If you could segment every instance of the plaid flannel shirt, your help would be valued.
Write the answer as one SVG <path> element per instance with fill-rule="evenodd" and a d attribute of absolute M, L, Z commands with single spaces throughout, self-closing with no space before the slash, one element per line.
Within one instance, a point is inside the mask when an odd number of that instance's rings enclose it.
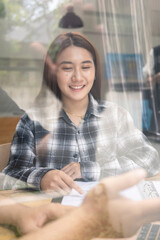
<path fill-rule="evenodd" d="M 24 114 L 17 125 L 15 134 L 12 143 L 10 157 L 8 165 L 3 172 L 6 174 L 19 179 L 28 183 L 33 184 L 40 189 L 40 182 L 45 173 L 54 169 L 61 169 L 66 165 L 73 161 L 80 163 L 82 178 L 85 181 L 94 181 L 106 176 L 115 175 L 125 171 L 140 167 L 146 168 L 149 177 L 156 174 L 159 173 L 160 163 L 157 151 L 147 142 L 143 134 L 134 126 L 133 121 L 128 112 L 124 109 L 111 102 L 104 102 L 98 103 L 90 94 L 90 99 L 88 109 L 84 118 L 78 127 L 73 124 L 65 112 L 61 110 L 58 117 L 54 121 L 54 127 L 53 131 L 46 130 L 39 121 L 32 120 L 27 113 Z"/>

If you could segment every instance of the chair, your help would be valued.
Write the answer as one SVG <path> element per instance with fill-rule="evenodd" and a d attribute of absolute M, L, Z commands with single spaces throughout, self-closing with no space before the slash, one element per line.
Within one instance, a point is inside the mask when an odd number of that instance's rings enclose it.
<path fill-rule="evenodd" d="M 19 116 L 17 117 L 0 117 L 0 144 L 2 144 L 7 143 L 12 141 L 13 137 L 16 127 L 17 124 L 20 118 Z"/>
<path fill-rule="evenodd" d="M 3 169 L 7 166 L 9 158 L 10 152 L 11 143 L 4 143 L 6 144 L 1 144 L 0 147 L 0 171 L 1 173 Z"/>

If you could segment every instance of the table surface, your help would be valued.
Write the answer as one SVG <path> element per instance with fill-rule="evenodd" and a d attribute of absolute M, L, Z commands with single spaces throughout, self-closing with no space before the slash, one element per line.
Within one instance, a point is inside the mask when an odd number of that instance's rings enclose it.
<path fill-rule="evenodd" d="M 14 190 L 8 190 L 4 191 L 0 191 L 0 194 L 3 194 L 3 196 L 10 197 L 15 200 L 19 199 L 22 205 L 23 204 L 27 206 L 33 207 L 42 205 L 50 203 L 52 199 L 52 197 L 44 194 L 34 193 L 22 191 Z M 7 228 L 9 227 L 1 225 L 0 226 L 0 240 L 11 240 L 18 239 L 15 234 L 13 230 Z"/>
<path fill-rule="evenodd" d="M 58 199 L 56 200 L 52 199 L 52 197 L 46 194 L 42 194 L 38 192 L 30 192 L 15 190 L 7 190 L 5 191 L 0 191 L 0 194 L 2 194 L 7 197 L 10 197 L 16 200 L 17 201 L 18 199 L 20 203 L 31 207 L 33 207 L 38 206 L 50 203 L 51 201 L 54 202 L 60 202 L 60 200 Z M 13 231 L 4 226 L 0 225 L 0 240 L 12 240 L 17 239 Z M 152 178 L 146 179 L 147 180 L 153 181 L 160 180 L 160 173 L 159 175 Z M 127 239 L 129 240 L 133 240 L 137 239 L 137 235 L 134 236 Z"/>

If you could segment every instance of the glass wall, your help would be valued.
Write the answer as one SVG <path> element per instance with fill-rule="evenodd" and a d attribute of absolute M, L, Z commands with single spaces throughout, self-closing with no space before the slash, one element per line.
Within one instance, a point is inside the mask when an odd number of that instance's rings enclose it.
<path fill-rule="evenodd" d="M 85 186 L 85 182 L 96 184 L 102 178 L 123 173 L 129 170 L 141 167 L 147 170 L 148 177 L 157 175 L 160 167 L 159 155 L 160 151 L 160 35 L 159 21 L 160 17 L 160 0 L 0 0 L 0 145 L 2 136 L 10 142 L 15 131 L 15 127 L 21 116 L 23 116 L 16 130 L 17 135 L 13 140 L 11 147 L 9 163 L 7 152 L 6 163 L 1 167 L 4 171 L 0 175 L 0 190 L 17 188 L 43 192 L 47 191 L 48 197 L 56 198 L 60 194 L 64 195 L 74 188 L 77 191 L 81 192 L 76 184 L 81 184 Z M 76 93 L 84 89 L 90 79 L 95 83 L 95 66 L 88 50 L 89 60 L 80 62 L 80 66 L 87 63 L 91 64 L 83 67 L 83 71 L 91 66 L 92 72 L 84 83 L 72 84 L 75 77 L 75 68 L 70 76 L 71 82 L 67 87 L 71 92 L 66 96 L 62 85 L 64 99 L 56 98 L 51 84 L 57 81 L 57 74 L 59 65 L 68 63 L 74 65 L 75 59 L 62 62 L 57 66 L 56 51 L 59 51 L 61 40 L 51 47 L 51 52 L 45 54 L 48 48 L 57 35 L 64 32 L 80 32 L 87 36 L 95 46 L 100 56 L 102 81 L 101 86 L 101 97 L 104 102 L 100 105 L 87 93 L 84 98 L 78 99 Z M 120 189 L 120 184 L 111 191 L 104 188 L 105 181 L 98 190 L 93 193 L 97 204 L 100 194 L 106 195 L 106 203 L 113 199 L 113 207 L 117 201 L 115 189 Z M 147 197 L 155 196 L 155 192 L 149 184 L 144 183 L 143 192 L 149 193 Z M 69 102 L 77 113 L 67 111 L 66 106 Z M 67 67 L 63 67 L 63 76 L 68 76 Z M 119 227 L 121 234 L 124 227 L 121 221 Z M 78 112 L 80 104 L 83 111 L 83 115 Z M 1 161 L 3 164 L 4 151 L 2 151 Z M 145 214 L 147 221 L 151 218 Z M 58 57 L 63 55 L 63 50 Z M 105 210 L 109 212 L 108 217 L 112 211 Z M 116 217 L 116 227 L 118 222 Z"/>
<path fill-rule="evenodd" d="M 159 45 L 160 36 L 159 23 L 159 17 L 160 5 L 158 0 L 142 0 L 138 1 L 126 0 L 96 0 L 92 1 L 86 0 L 61 1 L 51 0 L 24 1 L 0 0 L 0 77 L 1 97 L 0 116 L 13 116 L 21 114 L 17 109 L 17 106 L 25 111 L 32 106 L 34 100 L 40 89 L 42 81 L 43 63 L 45 52 L 51 42 L 60 32 L 73 31 L 81 32 L 88 36 L 95 45 L 100 55 L 102 72 L 102 85 L 101 90 L 103 99 L 115 102 L 123 106 L 129 111 L 133 118 L 136 126 L 146 134 L 152 140 L 159 141 L 160 124 L 159 121 L 158 75 L 153 79 L 153 66 L 151 67 L 149 56 L 154 47 Z M 83 27 L 74 29 L 71 26 L 67 29 L 59 27 L 59 20 L 64 16 L 72 4 L 75 13 L 83 20 Z M 16 104 L 15 109 L 9 107 L 12 101 Z M 152 138 L 153 135 L 157 136 Z"/>

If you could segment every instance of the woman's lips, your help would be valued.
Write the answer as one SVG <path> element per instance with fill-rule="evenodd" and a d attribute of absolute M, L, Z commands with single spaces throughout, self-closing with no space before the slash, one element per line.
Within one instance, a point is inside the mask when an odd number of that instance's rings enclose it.
<path fill-rule="evenodd" d="M 68 86 L 73 90 L 80 90 L 86 85 L 81 85 L 79 86 Z"/>

